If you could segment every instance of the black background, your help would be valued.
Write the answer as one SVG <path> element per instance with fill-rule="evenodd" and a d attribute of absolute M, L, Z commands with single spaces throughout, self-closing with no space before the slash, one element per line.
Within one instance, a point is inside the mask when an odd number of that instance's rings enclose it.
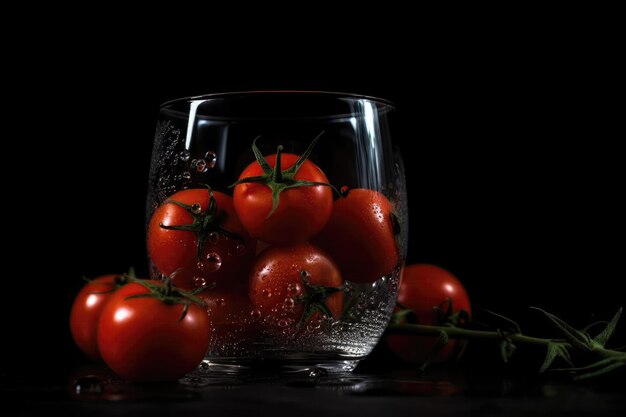
<path fill-rule="evenodd" d="M 79 361 L 80 355 L 71 342 L 67 322 L 72 299 L 82 284 L 81 277 L 124 271 L 132 264 L 141 274 L 147 273 L 144 234 L 145 196 L 152 140 L 160 102 L 183 96 L 235 90 L 292 89 L 343 91 L 384 97 L 396 103 L 398 112 L 393 141 L 404 149 L 410 210 L 409 262 L 432 262 L 453 271 L 466 285 L 476 309 L 487 308 L 518 319 L 530 334 L 543 319 L 527 307 L 539 305 L 581 326 L 596 318 L 609 318 L 626 299 L 622 290 L 624 249 L 623 154 L 619 149 L 623 136 L 624 69 L 611 45 L 585 31 L 542 30 L 522 24 L 508 31 L 506 22 L 490 30 L 469 24 L 460 28 L 442 18 L 440 26 L 428 31 L 402 26 L 402 30 L 378 31 L 368 25 L 367 37 L 353 27 L 340 28 L 329 43 L 313 37 L 298 39 L 295 47 L 285 40 L 298 25 L 296 21 L 275 36 L 259 38 L 259 32 L 248 31 L 244 42 L 227 41 L 228 33 L 210 32 L 194 36 L 194 44 L 186 44 L 184 35 L 171 40 L 168 32 L 124 37 L 93 36 L 84 29 L 37 39 L 37 47 L 20 50 L 14 62 L 15 77 L 4 82 L 7 89 L 18 89 L 19 99 L 8 101 L 13 122 L 7 122 L 4 175 L 6 185 L 4 230 L 9 252 L 4 261 L 19 273 L 7 272 L 5 292 L 5 348 L 19 356 L 2 355 L 8 365 L 39 367 L 41 358 L 53 358 L 47 365 L 63 367 Z"/>

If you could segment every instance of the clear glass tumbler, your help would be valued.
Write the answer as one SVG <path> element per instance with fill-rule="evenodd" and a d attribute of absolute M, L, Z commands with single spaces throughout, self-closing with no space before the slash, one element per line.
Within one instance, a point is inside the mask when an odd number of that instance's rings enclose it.
<path fill-rule="evenodd" d="M 147 204 L 147 240 L 152 279 L 171 278 L 175 285 L 194 292 L 206 302 L 211 323 L 211 344 L 205 360 L 212 370 L 235 371 L 259 368 L 267 370 L 293 370 L 321 367 L 330 372 L 350 371 L 373 349 L 383 332 L 394 309 L 400 277 L 406 253 L 407 212 L 404 174 L 400 158 L 391 144 L 390 131 L 393 105 L 382 99 L 341 93 L 275 91 L 215 94 L 169 101 L 161 106 L 153 148 Z"/>

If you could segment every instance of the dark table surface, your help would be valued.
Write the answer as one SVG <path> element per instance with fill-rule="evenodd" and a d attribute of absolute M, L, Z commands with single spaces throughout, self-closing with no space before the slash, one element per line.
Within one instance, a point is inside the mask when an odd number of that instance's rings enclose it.
<path fill-rule="evenodd" d="M 504 376 L 492 372 L 487 374 L 474 370 L 435 370 L 422 373 L 405 370 L 387 371 L 360 369 L 351 374 L 329 375 L 318 369 L 283 375 L 218 376 L 209 370 L 203 370 L 176 383 L 146 384 L 132 384 L 119 380 L 101 365 L 87 365 L 72 368 L 66 373 L 47 374 L 43 368 L 41 374 L 21 375 L 3 373 L 0 382 L 0 396 L 2 400 L 2 416 L 23 415 L 112 415 L 155 416 L 179 414 L 193 414 L 213 416 L 247 415 L 296 416 L 317 415 L 393 416 L 414 415 L 425 416 L 454 415 L 519 416 L 542 415 L 558 416 L 565 415 L 626 415 L 626 386 L 623 382 L 623 373 L 591 382 L 575 382 L 534 377 Z"/>

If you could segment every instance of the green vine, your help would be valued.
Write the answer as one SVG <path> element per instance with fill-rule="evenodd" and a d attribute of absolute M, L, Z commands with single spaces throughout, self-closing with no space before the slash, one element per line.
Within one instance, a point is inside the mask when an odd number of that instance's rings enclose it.
<path fill-rule="evenodd" d="M 394 334 L 437 336 L 444 346 L 449 338 L 471 340 L 491 340 L 499 343 L 501 355 L 504 362 L 508 362 L 517 349 L 517 345 L 532 345 L 545 347 L 546 351 L 545 359 L 539 369 L 540 374 L 550 369 L 552 371 L 570 373 L 575 380 L 580 380 L 599 376 L 626 366 L 626 352 L 607 348 L 606 344 L 614 332 L 622 313 L 621 308 L 609 322 L 597 322 L 581 330 L 576 329 L 554 315 L 538 308 L 533 308 L 543 314 L 558 331 L 563 338 L 541 338 L 524 335 L 516 322 L 499 315 L 495 315 L 509 324 L 507 330 L 498 329 L 494 331 L 478 330 L 457 327 L 453 325 L 434 326 L 402 323 L 407 310 L 402 310 L 397 313 L 385 333 Z M 558 357 L 570 366 L 563 368 L 551 368 Z M 577 366 L 572 359 L 572 353 L 576 353 L 579 358 L 583 360 L 582 366 Z M 603 329 L 593 337 L 590 333 L 590 329 L 603 325 Z"/>

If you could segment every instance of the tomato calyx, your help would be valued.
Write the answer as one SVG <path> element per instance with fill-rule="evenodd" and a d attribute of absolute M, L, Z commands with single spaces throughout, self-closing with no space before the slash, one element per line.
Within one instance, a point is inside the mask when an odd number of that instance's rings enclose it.
<path fill-rule="evenodd" d="M 217 204 L 210 186 L 206 185 L 209 196 L 209 203 L 207 209 L 203 211 L 199 203 L 195 203 L 190 205 L 174 200 L 166 200 L 164 204 L 174 204 L 186 210 L 193 218 L 193 223 L 184 225 L 169 225 L 159 224 L 160 227 L 167 230 L 174 230 L 194 233 L 197 237 L 197 258 L 201 259 L 207 237 L 213 233 L 220 234 L 227 237 L 242 241 L 241 237 L 234 233 L 229 231 L 221 226 L 225 218 L 225 213 L 217 214 Z"/>
<path fill-rule="evenodd" d="M 456 312 L 455 313 L 452 305 L 452 301 L 451 297 L 446 297 L 446 299 L 438 305 L 432 307 L 435 317 L 435 324 L 441 326 L 450 326 L 454 327 L 465 326 L 469 322 L 470 318 L 469 312 L 463 309 Z M 397 305 L 399 309 L 398 311 L 394 313 L 391 320 L 393 324 L 401 324 L 406 323 L 413 324 L 417 324 L 419 320 L 414 311 L 398 303 Z"/>
<path fill-rule="evenodd" d="M 252 148 L 255 158 L 263 170 L 263 175 L 244 178 L 237 181 L 228 188 L 232 188 L 239 184 L 248 183 L 256 183 L 263 184 L 270 188 L 272 195 L 272 207 L 266 218 L 269 218 L 277 209 L 280 199 L 280 194 L 284 191 L 288 189 L 305 186 L 327 186 L 338 192 L 330 183 L 295 179 L 295 176 L 298 172 L 300 168 L 309 157 L 316 143 L 324 132 L 323 130 L 311 143 L 306 150 L 289 169 L 282 170 L 282 153 L 284 149 L 283 145 L 279 145 L 277 149 L 275 166 L 271 167 L 256 145 L 256 141 L 261 137 L 257 135 L 252 144 Z"/>
<path fill-rule="evenodd" d="M 178 320 L 179 322 L 183 320 L 187 314 L 191 304 L 195 304 L 206 309 L 208 305 L 201 299 L 195 295 L 214 286 L 203 286 L 188 292 L 176 287 L 172 283 L 172 276 L 165 279 L 162 283 L 156 283 L 144 280 L 137 279 L 131 280 L 145 287 L 150 292 L 129 296 L 125 298 L 127 300 L 137 298 L 154 298 L 168 305 L 178 304 L 183 305 L 183 310 Z"/>
<path fill-rule="evenodd" d="M 106 291 L 99 291 L 91 292 L 88 294 L 97 294 L 95 295 L 113 293 L 123 286 L 131 282 L 137 281 L 138 279 L 136 276 L 134 268 L 131 266 L 127 272 L 120 275 L 116 275 L 113 279 L 113 284 L 112 288 Z M 84 277 L 82 278 L 88 283 L 92 283 L 94 280 Z"/>
<path fill-rule="evenodd" d="M 306 325 L 313 315 L 317 312 L 329 318 L 334 316 L 325 301 L 329 296 L 343 290 L 340 288 L 321 285 L 311 284 L 308 279 L 309 275 L 306 270 L 300 271 L 300 276 L 303 286 L 304 294 L 298 297 L 294 301 L 297 303 L 303 304 L 304 310 L 298 324 L 298 329 Z"/>

